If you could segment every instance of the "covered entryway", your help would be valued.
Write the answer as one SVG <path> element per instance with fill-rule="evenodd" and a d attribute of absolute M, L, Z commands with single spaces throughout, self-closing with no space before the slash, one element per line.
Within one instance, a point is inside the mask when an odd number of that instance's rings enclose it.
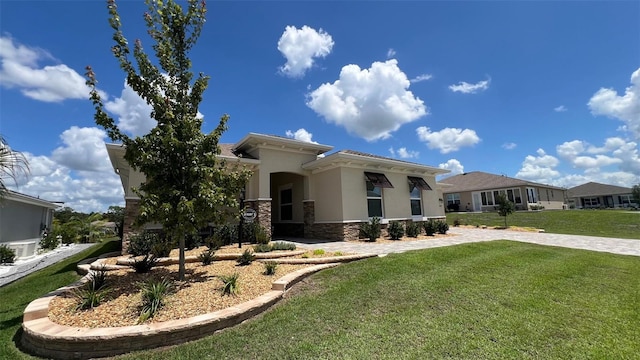
<path fill-rule="evenodd" d="M 270 191 L 272 202 L 271 220 L 273 231 L 273 236 L 304 237 L 304 211 L 305 189 L 305 185 L 308 181 L 308 177 L 290 172 L 278 172 L 270 174 Z"/>

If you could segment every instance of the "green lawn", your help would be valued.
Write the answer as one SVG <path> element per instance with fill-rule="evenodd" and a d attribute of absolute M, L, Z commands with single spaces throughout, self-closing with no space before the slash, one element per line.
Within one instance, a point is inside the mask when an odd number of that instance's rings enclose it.
<path fill-rule="evenodd" d="M 121 357 L 125 359 L 325 359 L 577 359 L 637 359 L 640 352 L 640 258 L 504 241 L 495 241 L 416 251 L 351 263 L 316 274 L 294 289 L 295 294 L 257 318 L 207 338 L 168 349 L 140 352 Z"/>
<path fill-rule="evenodd" d="M 115 239 L 105 241 L 61 262 L 29 275 L 12 283 L 0 288 L 0 359 L 9 359 L 32 358 L 17 350 L 16 345 L 20 335 L 23 311 L 31 301 L 49 292 L 72 283 L 81 278 L 76 272 L 76 264 L 86 258 L 96 257 L 101 254 L 119 250 L 120 241 Z"/>
<path fill-rule="evenodd" d="M 600 210 L 548 210 L 544 211 L 529 211 L 517 212 L 507 217 L 508 226 L 534 227 L 552 233 L 585 235 L 634 239 L 640 239 L 640 211 Z M 447 213 L 447 222 L 452 226 L 455 219 L 459 219 L 464 225 L 504 226 L 504 217 L 500 217 L 495 211 L 488 213 Z"/>

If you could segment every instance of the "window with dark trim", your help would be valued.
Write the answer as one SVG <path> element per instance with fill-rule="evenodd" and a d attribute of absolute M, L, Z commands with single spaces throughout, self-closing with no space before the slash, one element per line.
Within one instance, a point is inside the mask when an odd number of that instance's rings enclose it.
<path fill-rule="evenodd" d="M 382 188 L 393 188 L 393 186 L 388 179 L 384 174 L 380 173 L 364 172 L 365 176 L 369 182 L 371 182 L 374 186 Z"/>
<path fill-rule="evenodd" d="M 432 189 L 424 179 L 420 177 L 416 177 L 408 176 L 408 180 L 411 188 L 416 187 L 422 190 L 432 190 Z"/>

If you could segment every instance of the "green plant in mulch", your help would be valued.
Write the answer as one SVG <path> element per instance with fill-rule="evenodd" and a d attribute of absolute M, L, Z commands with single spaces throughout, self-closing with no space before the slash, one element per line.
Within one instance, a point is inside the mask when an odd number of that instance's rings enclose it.
<path fill-rule="evenodd" d="M 406 223 L 406 233 L 408 237 L 417 238 L 420 233 L 420 227 L 417 222 L 411 221 Z"/>
<path fill-rule="evenodd" d="M 149 319 L 154 317 L 155 315 L 164 304 L 164 301 L 167 295 L 169 295 L 174 288 L 173 284 L 168 278 L 163 278 L 162 280 L 150 279 L 144 282 L 139 285 L 142 293 L 142 300 L 141 313 L 138 322 L 142 323 Z"/>
<path fill-rule="evenodd" d="M 210 265 L 215 259 L 215 254 L 216 250 L 209 248 L 210 249 L 204 251 L 200 253 L 198 258 L 202 263 L 204 265 Z"/>
<path fill-rule="evenodd" d="M 50 232 L 39 242 L 38 247 L 39 245 L 40 249 L 47 250 L 53 250 L 57 248 L 60 244 L 60 240 L 58 237 L 58 235 L 53 233 L 54 232 Z"/>
<path fill-rule="evenodd" d="M 269 261 L 264 263 L 264 267 L 265 269 L 264 274 L 267 275 L 274 275 L 276 271 L 276 269 L 278 265 L 277 263 L 272 261 Z"/>
<path fill-rule="evenodd" d="M 283 250 L 289 251 L 296 250 L 296 246 L 295 244 L 281 241 L 276 241 L 278 242 L 273 242 L 271 243 L 272 251 Z"/>
<path fill-rule="evenodd" d="M 398 240 L 404 236 L 404 228 L 400 222 L 398 221 L 391 221 L 389 224 L 388 231 L 389 235 L 392 240 Z"/>
<path fill-rule="evenodd" d="M 369 241 L 374 242 L 381 236 L 381 220 L 377 217 L 373 217 L 368 223 L 364 223 L 360 225 L 360 234 Z"/>
<path fill-rule="evenodd" d="M 225 295 L 229 295 L 234 296 L 238 294 L 239 290 L 238 285 L 239 273 L 235 273 L 230 275 L 224 275 L 218 276 L 223 283 L 222 294 Z"/>
<path fill-rule="evenodd" d="M 313 255 L 316 256 L 320 256 L 325 254 L 325 250 L 321 249 L 317 249 L 313 250 Z"/>
<path fill-rule="evenodd" d="M 243 254 L 238 257 L 236 261 L 240 266 L 245 266 L 249 265 L 255 260 L 255 256 L 251 250 L 249 249 L 248 249 L 243 252 Z"/>
<path fill-rule="evenodd" d="M 270 252 L 274 249 L 273 248 L 270 244 L 257 244 L 253 246 L 253 251 L 256 253 L 263 253 Z"/>
<path fill-rule="evenodd" d="M 438 229 L 436 222 L 432 219 L 431 219 L 428 221 L 424 222 L 423 226 L 426 234 L 428 236 L 434 236 Z"/>
<path fill-rule="evenodd" d="M 335 256 L 343 256 L 343 253 L 340 251 L 336 251 L 332 254 Z"/>
<path fill-rule="evenodd" d="M 91 272 L 89 276 L 89 281 L 82 286 L 77 288 L 72 291 L 74 297 L 78 300 L 78 304 L 76 306 L 76 310 L 83 310 L 92 309 L 104 301 L 108 294 L 108 290 L 106 284 L 106 270 L 103 269 Z"/>
<path fill-rule="evenodd" d="M 436 231 L 440 234 L 446 234 L 449 229 L 449 225 L 445 222 L 447 221 L 437 221 L 436 224 Z"/>
<path fill-rule="evenodd" d="M 134 261 L 129 266 L 134 269 L 136 273 L 146 273 L 150 271 L 157 264 L 158 260 L 155 255 L 150 254 L 146 254 L 143 258 L 134 258 Z"/>
<path fill-rule="evenodd" d="M 457 227 L 461 225 L 462 223 L 461 219 L 459 218 L 455 218 L 453 224 L 454 227 Z"/>
<path fill-rule="evenodd" d="M 0 263 L 3 264 L 14 263 L 16 257 L 16 253 L 14 249 L 10 248 L 6 245 L 2 244 L 4 245 L 0 245 Z"/>

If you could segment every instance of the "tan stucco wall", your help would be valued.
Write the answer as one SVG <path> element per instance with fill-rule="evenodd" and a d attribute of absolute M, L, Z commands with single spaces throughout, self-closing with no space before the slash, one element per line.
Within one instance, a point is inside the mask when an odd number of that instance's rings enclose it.
<path fill-rule="evenodd" d="M 301 153 L 296 153 L 284 150 L 266 149 L 258 149 L 257 155 L 260 160 L 259 170 L 258 193 L 259 198 L 269 198 L 271 193 L 270 182 L 270 173 L 287 172 L 308 176 L 310 172 L 302 169 L 301 165 L 305 163 L 316 159 L 316 155 Z"/>
<path fill-rule="evenodd" d="M 347 192 L 348 189 L 343 189 L 342 178 L 342 169 L 337 168 L 311 175 L 312 190 L 311 193 L 311 199 L 315 200 L 315 222 L 338 221 L 342 221 L 344 212 L 343 209 L 346 200 L 341 197 L 342 192 Z"/>
<path fill-rule="evenodd" d="M 300 175 L 289 173 L 275 173 L 271 175 L 272 222 L 280 222 L 280 190 L 282 186 L 286 186 L 290 184 L 292 189 L 293 214 L 293 218 L 291 222 L 300 223 L 304 221 L 303 212 L 303 202 L 304 178 Z"/>

